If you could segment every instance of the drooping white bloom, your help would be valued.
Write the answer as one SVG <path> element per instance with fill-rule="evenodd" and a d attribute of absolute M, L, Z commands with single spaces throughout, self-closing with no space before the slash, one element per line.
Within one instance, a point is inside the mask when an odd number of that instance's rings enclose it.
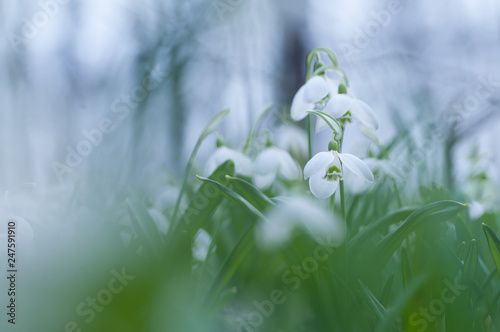
<path fill-rule="evenodd" d="M 251 159 L 242 153 L 238 151 L 229 148 L 225 146 L 220 146 L 208 160 L 205 169 L 205 175 L 208 176 L 212 174 L 221 164 L 228 160 L 232 160 L 235 165 L 235 172 L 240 174 L 246 176 L 250 177 L 253 172 L 252 163 Z"/>
<path fill-rule="evenodd" d="M 291 116 L 294 121 L 299 121 L 306 117 L 308 111 L 316 109 L 324 112 L 335 118 L 341 118 L 347 115 L 358 121 L 363 125 L 376 131 L 380 125 L 376 114 L 369 105 L 355 97 L 351 91 L 346 94 L 339 94 L 338 90 L 340 82 L 340 76 L 338 72 L 333 70 L 328 70 L 321 76 L 315 76 L 308 80 L 297 92 L 292 102 L 291 109 Z M 325 122 L 321 119 L 317 119 L 316 126 L 316 132 L 326 127 Z M 321 105 L 317 108 L 318 104 L 329 95 L 329 98 L 326 103 Z"/>
<path fill-rule="evenodd" d="M 288 180 L 296 179 L 300 177 L 300 168 L 297 162 L 292 158 L 288 152 L 272 146 L 266 148 L 261 152 L 258 155 L 255 161 L 254 180 L 256 186 L 262 189 L 268 188 L 275 180 L 278 174 Z"/>
<path fill-rule="evenodd" d="M 286 198 L 279 202 L 278 205 L 266 213 L 266 220 L 258 224 L 256 231 L 256 241 L 262 247 L 269 249 L 278 247 L 287 241 L 290 237 L 295 229 L 301 229 L 307 232 L 320 243 L 327 245 L 331 247 L 336 247 L 342 244 L 345 238 L 345 224 L 341 219 L 336 216 L 331 214 L 321 203 L 308 197 L 299 196 Z"/>
<path fill-rule="evenodd" d="M 330 99 L 322 111 L 330 115 L 335 118 L 342 118 L 348 111 L 351 117 L 358 121 L 363 125 L 370 129 L 375 130 L 379 129 L 379 121 L 377 116 L 371 107 L 364 102 L 352 96 L 344 94 L 334 94 Z M 317 132 L 326 127 L 326 123 L 321 119 L 317 119 L 316 126 L 316 130 Z"/>
<path fill-rule="evenodd" d="M 331 86 L 325 77 L 321 76 L 314 76 L 307 81 L 297 92 L 294 97 L 292 101 L 291 110 L 291 116 L 294 121 L 300 121 L 308 115 L 307 111 L 314 109 L 316 104 L 326 97 L 330 91 Z"/>
<path fill-rule="evenodd" d="M 306 131 L 299 127 L 294 125 L 285 124 L 277 129 L 276 138 L 275 138 L 277 147 L 289 152 L 292 156 L 298 160 L 301 160 L 307 156 L 308 150 L 308 140 Z"/>
<path fill-rule="evenodd" d="M 207 257 L 209 248 L 212 241 L 212 239 L 210 235 L 204 230 L 200 229 L 195 236 L 195 237 L 192 250 L 192 254 L 195 259 L 199 261 L 205 261 L 206 257 Z M 215 250 L 215 245 L 214 248 Z"/>
<path fill-rule="evenodd" d="M 312 157 L 310 161 L 305 165 L 304 172 L 304 178 L 309 180 L 309 186 L 312 194 L 319 198 L 325 198 L 329 197 L 338 189 L 339 181 L 343 179 L 342 166 L 346 167 L 356 175 L 365 179 L 368 181 L 373 182 L 374 178 L 373 174 L 367 165 L 360 159 L 352 154 L 344 153 L 339 153 L 336 151 L 330 151 L 326 152 L 321 152 Z"/>

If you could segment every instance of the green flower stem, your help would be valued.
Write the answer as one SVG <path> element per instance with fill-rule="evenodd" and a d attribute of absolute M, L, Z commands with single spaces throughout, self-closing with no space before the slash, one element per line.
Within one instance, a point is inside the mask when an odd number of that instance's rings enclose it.
<path fill-rule="evenodd" d="M 349 233 L 348 228 L 348 223 L 346 217 L 345 197 L 344 186 L 344 181 L 342 177 L 339 184 L 339 190 L 341 210 L 342 218 L 345 223 L 345 227 L 346 237 L 344 244 L 340 247 L 341 261 L 341 270 L 344 275 L 344 280 L 349 280 L 350 275 L 349 270 L 348 258 L 347 249 L 347 237 Z M 341 153 L 343 148 L 344 132 L 344 126 L 341 126 L 342 131 L 340 135 L 339 148 L 339 153 Z M 341 300 L 346 302 L 348 296 L 344 290 L 341 294 Z M 347 314 L 345 310 L 342 316 L 343 316 L 344 321 L 348 321 Z M 344 167 L 341 161 L 341 171 L 344 175 Z"/>
<path fill-rule="evenodd" d="M 345 202 L 344 183 L 344 179 L 340 180 L 340 189 L 339 187 L 340 193 L 340 200 L 342 216 L 347 226 L 346 213 Z M 341 126 L 342 131 L 341 133 L 339 145 L 339 153 L 341 153 L 342 152 L 344 136 L 344 128 L 345 127 Z M 341 169 L 343 175 L 344 173 L 344 168 L 342 162 L 341 164 Z"/>
<path fill-rule="evenodd" d="M 312 125 L 311 116 L 309 113 L 306 118 L 306 123 L 308 135 L 308 159 L 310 160 L 312 157 Z"/>

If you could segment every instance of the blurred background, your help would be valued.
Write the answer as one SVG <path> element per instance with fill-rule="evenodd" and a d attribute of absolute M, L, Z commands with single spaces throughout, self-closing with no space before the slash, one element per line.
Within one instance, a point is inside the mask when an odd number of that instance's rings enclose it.
<path fill-rule="evenodd" d="M 1 160 L 0 187 L 4 191 L 29 181 L 41 187 L 93 177 L 107 179 L 99 184 L 105 189 L 126 184 L 151 189 L 162 184 L 158 176 L 168 170 L 177 176 L 181 173 L 199 133 L 210 117 L 227 106 L 233 111 L 221 130 L 229 145 L 238 146 L 243 140 L 252 121 L 271 103 L 276 114 L 286 113 L 295 92 L 304 80 L 304 59 L 310 49 L 317 46 L 329 47 L 336 52 L 357 96 L 371 105 L 381 118 L 380 140 L 387 142 L 399 131 L 410 129 L 412 136 L 432 125 L 439 125 L 454 142 L 449 148 L 453 163 L 453 179 L 464 178 L 462 167 L 473 143 L 492 166 L 499 163 L 494 134 L 499 125 L 497 114 L 499 94 L 499 4 L 493 0 L 448 2 L 418 1 L 261 1 L 257 0 L 173 1 L 146 1 L 138 4 L 127 1 L 47 1 L 2 2 L 1 85 Z M 104 119 L 110 119 L 116 127 L 73 169 L 57 169 L 53 162 L 64 163 L 69 148 L 76 150 L 78 145 Z M 215 145 L 209 139 L 201 150 L 200 163 L 209 156 Z"/>
<path fill-rule="evenodd" d="M 388 144 L 396 138 L 404 143 L 388 157 L 402 170 L 401 179 L 410 183 L 407 190 L 415 190 L 422 178 L 442 185 L 461 188 L 467 192 L 467 201 L 478 201 L 487 208 L 498 205 L 500 151 L 497 140 L 500 124 L 500 3 L 494 0 L 422 1 L 398 0 L 381 1 L 209 0 L 150 0 L 138 2 L 123 0 L 49 0 L 16 2 L 0 0 L 0 191 L 6 194 L 4 212 L 22 216 L 26 221 L 25 237 L 32 239 L 40 228 L 61 241 L 60 248 L 76 234 L 98 229 L 107 221 L 106 212 L 119 219 L 121 212 L 114 208 L 132 191 L 151 195 L 152 200 L 174 201 L 190 154 L 200 133 L 211 117 L 227 107 L 232 111 L 219 129 L 227 144 L 235 149 L 241 147 L 253 122 L 267 106 L 273 107 L 265 125 L 278 137 L 284 136 L 282 128 L 275 123 L 289 122 L 289 109 L 292 98 L 305 79 L 305 58 L 312 48 L 322 46 L 332 49 L 349 78 L 353 92 L 375 110 L 382 122 L 377 136 L 382 144 Z M 195 164 L 198 175 L 215 149 L 215 135 L 203 142 Z M 346 151 L 367 154 L 368 138 L 349 131 Z M 322 143 L 329 134 L 321 133 L 315 143 L 315 151 L 325 150 Z"/>

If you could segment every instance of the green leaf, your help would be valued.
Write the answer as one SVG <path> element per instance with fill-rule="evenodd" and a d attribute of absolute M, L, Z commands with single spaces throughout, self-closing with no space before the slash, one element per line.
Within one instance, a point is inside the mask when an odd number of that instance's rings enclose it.
<path fill-rule="evenodd" d="M 172 216 L 172 221 L 177 224 L 177 219 L 176 221 L 178 211 L 182 197 L 186 188 L 188 178 L 189 178 L 194 162 L 194 160 L 203 140 L 210 134 L 214 131 L 216 126 L 228 115 L 230 111 L 229 109 L 225 109 L 212 118 L 210 122 L 208 123 L 199 137 L 190 157 L 184 173 L 184 177 L 181 185 L 181 189 L 177 198 L 174 208 Z"/>
<path fill-rule="evenodd" d="M 470 243 L 467 255 L 464 264 L 464 272 L 462 277 L 465 282 L 468 283 L 472 282 L 474 280 L 477 269 L 478 263 L 478 250 L 477 241 L 473 238 Z"/>
<path fill-rule="evenodd" d="M 260 211 L 263 212 L 268 206 L 276 204 L 260 190 L 250 183 L 242 179 L 228 176 L 227 177 L 237 193 L 247 200 L 251 204 Z"/>
<path fill-rule="evenodd" d="M 233 248 L 223 263 L 205 299 L 206 307 L 212 308 L 217 307 L 216 303 L 219 296 L 240 265 L 246 258 L 255 246 L 255 242 L 253 234 L 255 223 L 250 223 L 246 228 L 237 243 Z M 268 222 L 263 214 L 259 210 L 238 194 L 214 180 L 198 176 L 198 179 L 202 180 L 205 183 L 215 185 L 223 196 L 243 210 L 258 217 L 263 222 Z M 227 181 L 232 177 L 226 177 Z M 239 185 L 243 185 L 240 181 Z"/>
<path fill-rule="evenodd" d="M 404 309 L 408 306 L 409 302 L 420 287 L 423 285 L 427 278 L 427 274 L 421 274 L 412 279 L 404 290 L 398 293 L 398 295 L 395 300 L 388 308 L 387 313 L 384 320 L 380 321 L 375 332 L 385 332 L 389 330 L 391 326 L 393 326 L 401 316 Z M 407 331 L 406 330 L 403 326 L 403 331 Z"/>
<path fill-rule="evenodd" d="M 384 228 L 387 229 L 391 225 L 401 221 L 408 217 L 410 214 L 416 210 L 416 208 L 405 208 L 392 212 L 377 220 L 373 222 L 366 227 L 360 231 L 349 241 L 348 246 L 348 251 L 353 250 L 359 247 L 368 240 L 370 236 L 372 236 L 378 232 L 382 232 Z"/>
<path fill-rule="evenodd" d="M 383 238 L 372 252 L 367 254 L 372 258 L 368 260 L 372 262 L 371 269 L 377 270 L 381 269 L 398 248 L 406 237 L 412 232 L 416 230 L 425 223 L 441 221 L 445 221 L 455 216 L 466 209 L 468 205 L 453 201 L 439 201 L 427 205 L 415 211 L 407 217 L 403 223 L 399 226 L 397 230 Z"/>
<path fill-rule="evenodd" d="M 251 223 L 246 228 L 236 244 L 224 261 L 213 283 L 208 292 L 204 302 L 205 303 L 204 307 L 209 308 L 217 308 L 218 297 L 222 295 L 224 288 L 232 277 L 241 264 L 255 247 L 255 242 L 253 234 L 255 224 Z"/>
<path fill-rule="evenodd" d="M 458 252 L 458 256 L 461 261 L 464 261 L 466 257 L 467 250 L 467 246 L 465 241 L 462 241 L 459 246 Z"/>
<path fill-rule="evenodd" d="M 221 181 L 221 183 L 217 182 L 217 185 L 206 182 L 201 185 L 187 208 L 179 220 L 174 230 L 169 235 L 170 240 L 175 234 L 181 230 L 186 230 L 190 235 L 194 236 L 199 229 L 209 220 L 221 202 L 224 196 L 221 193 L 219 188 L 224 185 L 226 185 L 230 182 L 226 179 L 226 175 L 234 175 L 234 161 L 228 160 L 217 168 L 209 178 L 213 180 Z"/>
<path fill-rule="evenodd" d="M 381 292 L 380 299 L 381 304 L 385 306 L 387 306 L 389 299 L 392 286 L 394 278 L 394 275 L 391 275 L 387 280 Z"/>
<path fill-rule="evenodd" d="M 256 137 L 257 129 L 264 118 L 269 112 L 273 107 L 273 105 L 268 105 L 264 110 L 258 117 L 254 122 L 251 128 L 250 129 L 248 136 L 243 149 L 243 153 L 247 153 L 251 145 L 253 139 Z"/>
<path fill-rule="evenodd" d="M 402 269 L 403 285 L 406 287 L 411 280 L 412 276 L 410 264 L 406 248 L 403 247 L 401 253 L 402 265 Z"/>
<path fill-rule="evenodd" d="M 358 279 L 358 282 L 363 292 L 364 297 L 366 302 L 370 308 L 380 320 L 384 320 L 387 314 L 387 310 L 385 308 L 378 300 L 369 289 L 368 287 L 363 284 L 361 280 Z"/>
<path fill-rule="evenodd" d="M 244 210 L 261 218 L 261 219 L 265 219 L 261 212 L 255 208 L 255 207 L 242 197 L 222 184 L 216 181 L 206 178 L 197 175 L 197 178 L 206 183 L 212 184 L 220 191 L 223 196 Z"/>
<path fill-rule="evenodd" d="M 500 241 L 499 239 L 493 230 L 487 225 L 483 223 L 482 225 L 483 227 L 484 232 L 486 236 L 490 251 L 497 270 L 500 275 Z"/>
<path fill-rule="evenodd" d="M 141 203 L 127 199 L 127 205 L 129 212 L 130 219 L 133 227 L 137 234 L 139 239 L 142 243 L 150 255 L 158 257 L 158 253 L 163 244 L 158 228 L 145 207 Z"/>

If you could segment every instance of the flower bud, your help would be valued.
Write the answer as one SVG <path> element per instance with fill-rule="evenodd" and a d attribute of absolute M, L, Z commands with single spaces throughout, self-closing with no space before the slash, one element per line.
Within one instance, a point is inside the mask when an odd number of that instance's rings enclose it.
<path fill-rule="evenodd" d="M 219 148 L 225 146 L 225 143 L 223 139 L 218 135 L 217 134 L 216 143 L 217 148 Z"/>
<path fill-rule="evenodd" d="M 329 142 L 328 146 L 328 150 L 331 151 L 338 151 L 339 146 L 337 142 L 333 140 Z"/>

